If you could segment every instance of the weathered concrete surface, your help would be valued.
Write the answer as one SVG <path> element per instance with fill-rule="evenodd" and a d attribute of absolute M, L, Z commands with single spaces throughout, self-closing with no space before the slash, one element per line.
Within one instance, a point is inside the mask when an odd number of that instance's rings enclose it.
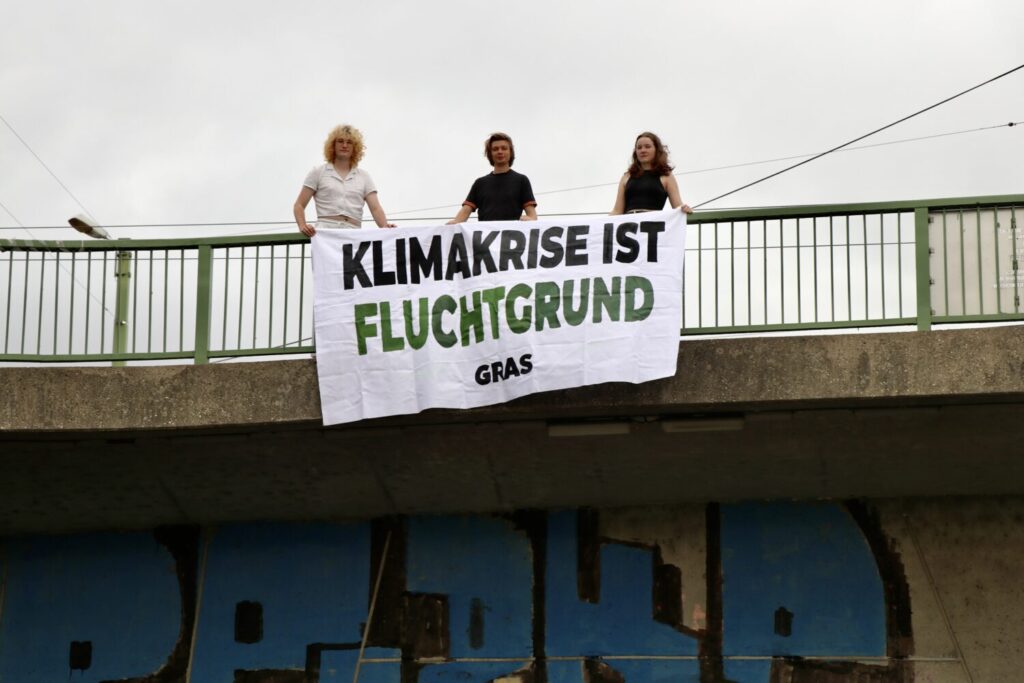
<path fill-rule="evenodd" d="M 1021 400 L 1024 395 L 1024 334 L 1018 326 L 979 329 L 905 333 L 699 340 L 681 342 L 676 377 L 641 385 L 609 384 L 541 394 L 502 405 L 467 411 L 433 410 L 424 414 L 363 423 L 400 425 L 592 415 L 725 411 L 875 404 L 965 403 Z M 250 363 L 120 368 L 1 368 L 0 430 L 41 432 L 216 428 L 264 425 L 306 425 L 321 420 L 315 366 L 309 359 Z"/>
<path fill-rule="evenodd" d="M 912 608 L 915 655 L 915 680 L 940 683 L 968 683 L 972 681 L 1015 681 L 1020 679 L 1021 653 L 1024 648 L 1024 591 L 1019 578 L 1024 556 L 1024 498 L 957 499 L 876 500 L 886 530 L 891 534 L 906 570 Z"/>
<path fill-rule="evenodd" d="M 260 519 L 318 519 L 422 512 L 507 510 L 536 507 L 611 506 L 739 499 L 1024 494 L 1024 336 L 1017 327 L 941 332 L 683 341 L 676 377 L 642 385 L 612 384 L 541 394 L 503 405 L 467 411 L 439 410 L 324 429 L 320 424 L 314 363 L 307 361 L 130 368 L 0 368 L 0 533 L 148 526 L 167 523 Z M 559 438 L 548 435 L 551 421 L 628 421 L 629 434 Z M 663 428 L 667 419 L 735 418 L 710 424 L 715 431 L 669 433 Z"/>

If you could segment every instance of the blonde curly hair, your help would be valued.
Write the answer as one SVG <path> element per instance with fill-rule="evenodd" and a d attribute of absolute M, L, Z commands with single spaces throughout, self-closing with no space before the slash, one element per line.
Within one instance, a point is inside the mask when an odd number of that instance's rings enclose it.
<path fill-rule="evenodd" d="M 352 168 L 356 167 L 364 155 L 365 147 L 362 134 L 358 129 L 347 124 L 337 126 L 331 130 L 326 139 L 324 144 L 323 151 L 325 160 L 329 163 L 334 163 L 336 156 L 334 146 L 337 139 L 351 140 L 353 144 L 353 151 L 351 159 Z"/>

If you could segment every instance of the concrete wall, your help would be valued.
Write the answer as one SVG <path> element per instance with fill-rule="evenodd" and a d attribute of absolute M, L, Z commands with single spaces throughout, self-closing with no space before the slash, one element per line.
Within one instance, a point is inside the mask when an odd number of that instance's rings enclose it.
<path fill-rule="evenodd" d="M 508 403 L 471 410 L 439 410 L 327 428 L 320 424 L 316 368 L 311 360 L 162 367 L 92 368 L 0 368 L 0 535 L 215 524 L 266 519 L 305 521 L 404 514 L 509 512 L 526 508 L 612 507 L 752 499 L 887 498 L 950 495 L 1024 495 L 1024 361 L 1024 337 L 1019 326 L 935 332 L 682 341 L 676 377 L 637 385 L 613 383 L 534 395 Z M 584 429 L 574 437 L 557 434 L 565 427 Z"/>
<path fill-rule="evenodd" d="M 296 683 L 352 680 L 371 601 L 374 609 L 358 678 L 369 683 L 420 681 L 592 681 L 1013 681 L 1024 644 L 1024 600 L 1018 579 L 1024 547 L 1024 498 L 889 500 L 877 502 L 759 502 L 457 516 L 391 517 L 352 523 L 250 523 L 209 527 L 177 526 L 148 531 L 9 538 L 0 544 L 0 681 L 160 681 Z"/>

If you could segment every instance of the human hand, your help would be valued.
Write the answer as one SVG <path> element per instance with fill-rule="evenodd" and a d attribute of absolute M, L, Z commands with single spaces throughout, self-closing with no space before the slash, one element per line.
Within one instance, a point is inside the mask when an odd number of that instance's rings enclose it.
<path fill-rule="evenodd" d="M 693 213 L 693 209 L 687 204 L 683 203 L 680 208 L 685 214 L 691 214 Z"/>
<path fill-rule="evenodd" d="M 315 229 L 311 225 L 307 223 L 303 223 L 299 228 L 300 232 L 301 232 L 307 236 L 310 237 L 314 236 L 316 233 Z"/>

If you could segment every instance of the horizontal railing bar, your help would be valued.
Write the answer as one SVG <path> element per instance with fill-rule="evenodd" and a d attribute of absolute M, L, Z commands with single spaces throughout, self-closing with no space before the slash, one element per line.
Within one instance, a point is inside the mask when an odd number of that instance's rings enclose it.
<path fill-rule="evenodd" d="M 276 347 L 249 349 L 225 350 L 209 351 L 209 358 L 240 357 L 250 356 L 273 355 L 309 354 L 315 352 L 315 347 L 310 344 L 305 346 L 285 347 Z"/>
<path fill-rule="evenodd" d="M 765 207 L 746 209 L 734 209 L 718 211 L 703 211 L 692 214 L 687 218 L 687 223 L 703 223 L 709 221 L 792 218 L 908 212 L 918 208 L 927 208 L 933 210 L 988 208 L 1024 203 L 1024 194 L 947 198 L 886 202 Z"/>
<path fill-rule="evenodd" d="M 689 216 L 687 221 L 693 225 L 711 222 L 766 219 L 826 217 L 832 216 L 908 212 L 918 208 L 937 210 L 986 208 L 1024 204 L 1024 194 L 945 198 L 886 202 L 808 205 L 703 211 Z M 218 246 L 249 246 L 308 242 L 309 238 L 297 231 L 287 233 L 199 238 L 98 240 L 69 240 L 43 241 L 0 239 L 0 251 L 8 248 L 23 249 L 29 248 L 70 251 L 141 250 L 192 247 L 201 245 Z"/>
<path fill-rule="evenodd" d="M 1024 313 L 994 313 L 992 314 L 975 314 L 959 315 L 933 316 L 932 320 L 934 324 L 947 323 L 993 322 L 1004 321 L 1024 321 Z"/>
<path fill-rule="evenodd" d="M 831 245 L 827 244 L 781 244 L 747 244 L 746 242 L 729 246 L 685 248 L 687 252 L 725 252 L 731 248 L 738 249 L 749 249 L 753 250 L 772 249 L 826 250 L 830 248 L 841 248 L 849 246 L 913 246 L 915 242 L 835 242 Z"/>
<path fill-rule="evenodd" d="M 40 241 L 5 239 L 0 238 L 0 251 L 8 249 L 42 249 L 56 251 L 133 251 L 188 248 L 207 245 L 214 247 L 234 247 L 293 243 L 298 244 L 308 242 L 309 238 L 297 232 L 290 233 L 253 236 L 231 236 L 204 238 L 147 239 L 143 240 L 126 239 L 114 240 L 88 240 Z"/>
<path fill-rule="evenodd" d="M 696 328 L 684 328 L 680 330 L 680 334 L 685 336 L 709 334 L 747 333 L 773 331 L 793 331 L 823 329 L 835 329 L 868 327 L 905 326 L 916 324 L 916 318 L 893 318 L 891 319 L 849 320 L 820 322 L 814 323 L 798 323 L 728 326 Z"/>
<path fill-rule="evenodd" d="M 150 353 L 142 352 L 110 353 L 74 354 L 52 355 L 12 354 L 0 354 L 0 361 L 35 362 L 74 362 L 140 360 L 190 359 L 194 357 L 194 351 L 188 350 L 186 351 L 164 352 L 154 352 Z"/>

